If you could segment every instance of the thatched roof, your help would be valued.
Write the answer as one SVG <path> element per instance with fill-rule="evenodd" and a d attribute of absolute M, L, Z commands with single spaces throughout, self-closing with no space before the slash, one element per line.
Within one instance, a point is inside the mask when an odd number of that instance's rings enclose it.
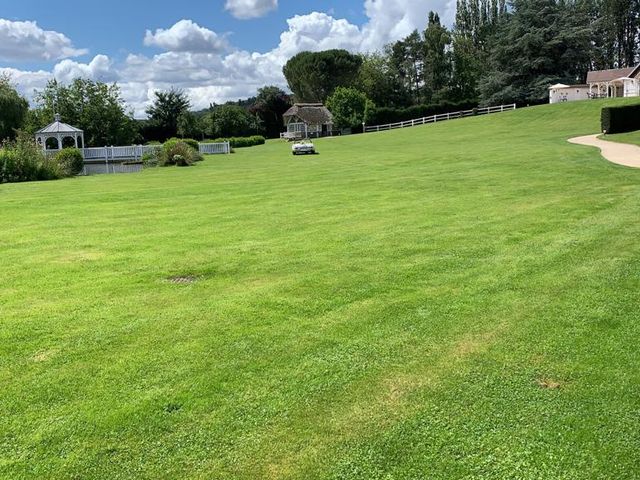
<path fill-rule="evenodd" d="M 594 71 L 588 72 L 587 77 L 587 83 L 609 82 L 626 77 L 631 77 L 635 73 L 636 73 L 640 66 L 635 67 L 631 67 L 625 68 L 604 70 Z"/>
<path fill-rule="evenodd" d="M 321 103 L 297 103 L 289 109 L 283 116 L 285 119 L 293 117 L 297 117 L 309 125 L 319 125 L 332 124 L 333 120 L 331 112 Z"/>

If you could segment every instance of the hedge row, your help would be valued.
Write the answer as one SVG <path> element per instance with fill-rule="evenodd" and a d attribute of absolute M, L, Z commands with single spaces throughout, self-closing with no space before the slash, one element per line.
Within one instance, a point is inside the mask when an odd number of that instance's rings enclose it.
<path fill-rule="evenodd" d="M 213 140 L 207 140 L 203 143 L 216 143 L 229 142 L 232 148 L 239 148 L 250 147 L 258 145 L 263 145 L 266 141 L 265 137 L 258 135 L 247 137 L 240 137 L 220 138 Z"/>
<path fill-rule="evenodd" d="M 380 125 L 401 122 L 436 115 L 466 110 L 470 110 L 478 106 L 478 101 L 474 99 L 470 99 L 458 102 L 452 102 L 444 101 L 437 104 L 430 104 L 420 105 L 399 109 L 387 107 L 377 108 L 370 110 L 367 115 L 367 125 Z"/>
<path fill-rule="evenodd" d="M 604 107 L 601 112 L 601 129 L 603 133 L 612 134 L 640 130 L 640 104 L 632 105 L 609 107 Z"/>

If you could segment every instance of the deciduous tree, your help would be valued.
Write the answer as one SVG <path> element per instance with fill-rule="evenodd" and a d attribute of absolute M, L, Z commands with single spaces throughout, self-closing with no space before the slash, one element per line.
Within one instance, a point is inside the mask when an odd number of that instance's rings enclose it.
<path fill-rule="evenodd" d="M 167 138 L 176 136 L 178 133 L 178 123 L 180 116 L 188 112 L 191 105 L 186 93 L 183 90 L 172 88 L 168 91 L 158 91 L 154 92 L 154 100 L 152 104 L 146 111 L 150 120 L 164 131 Z"/>
<path fill-rule="evenodd" d="M 332 95 L 326 100 L 327 108 L 332 112 L 334 125 L 339 128 L 357 128 L 367 121 L 366 112 L 374 107 L 371 101 L 367 98 L 365 94 L 353 88 L 342 87 L 338 87 Z"/>
<path fill-rule="evenodd" d="M 35 95 L 35 100 L 38 106 L 31 116 L 30 125 L 31 130 L 41 128 L 52 121 L 55 113 L 61 114 L 63 121 L 83 130 L 86 146 L 129 145 L 137 139 L 138 131 L 132 112 L 127 110 L 119 88 L 117 84 L 107 84 L 87 79 L 77 79 L 68 85 L 63 85 L 52 79 L 44 89 Z"/>
<path fill-rule="evenodd" d="M 208 116 L 208 135 L 215 138 L 223 137 L 244 136 L 254 135 L 260 133 L 259 125 L 255 117 L 248 112 L 246 108 L 237 105 L 229 104 L 214 107 Z"/>
<path fill-rule="evenodd" d="M 0 141 L 7 139 L 11 139 L 15 138 L 16 130 L 23 126 L 29 107 L 28 102 L 19 94 L 14 86 L 11 82 L 11 78 L 7 75 L 0 75 Z"/>

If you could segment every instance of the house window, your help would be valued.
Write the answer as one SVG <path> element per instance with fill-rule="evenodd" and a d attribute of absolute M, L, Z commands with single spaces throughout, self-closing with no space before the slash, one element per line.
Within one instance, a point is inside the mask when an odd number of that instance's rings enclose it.
<path fill-rule="evenodd" d="M 287 130 L 290 132 L 305 132 L 306 128 L 304 123 L 295 122 L 297 123 L 290 123 L 288 126 Z"/>

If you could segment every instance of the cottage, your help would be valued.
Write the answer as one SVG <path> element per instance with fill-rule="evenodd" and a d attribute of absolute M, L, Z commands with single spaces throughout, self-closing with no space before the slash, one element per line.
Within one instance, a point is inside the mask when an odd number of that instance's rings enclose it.
<path fill-rule="evenodd" d="M 586 84 L 582 85 L 571 85 L 557 84 L 549 87 L 549 99 L 550 103 L 556 103 L 568 101 L 583 100 L 591 98 L 634 97 L 640 96 L 640 65 L 637 66 L 625 68 L 594 71 L 588 72 Z"/>
<path fill-rule="evenodd" d="M 589 86 L 589 91 L 590 97 L 600 98 L 601 97 L 605 98 L 614 97 L 636 97 L 640 95 L 640 64 L 639 66 L 617 69 L 613 69 L 589 72 L 587 76 L 587 83 Z"/>
<path fill-rule="evenodd" d="M 281 138 L 291 139 L 304 138 L 314 138 L 331 135 L 333 126 L 333 118 L 331 113 L 322 103 L 297 103 L 282 115 L 287 131 L 281 134 Z"/>

